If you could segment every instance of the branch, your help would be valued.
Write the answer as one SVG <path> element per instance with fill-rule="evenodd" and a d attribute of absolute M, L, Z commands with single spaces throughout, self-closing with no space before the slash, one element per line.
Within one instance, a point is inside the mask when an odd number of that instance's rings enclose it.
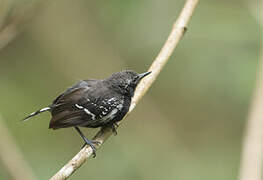
<path fill-rule="evenodd" d="M 263 149 L 263 122 L 262 118 L 263 113 L 262 109 L 263 105 L 263 93 L 262 95 L 263 89 L 263 53 L 261 56 L 261 61 L 259 67 L 259 72 L 258 79 L 256 85 L 257 86 L 254 93 L 254 97 L 252 100 L 252 104 L 250 110 L 249 116 L 247 121 L 246 130 L 244 137 L 243 144 L 243 148 L 241 156 L 240 170 L 239 175 L 239 180 L 246 180 L 250 179 L 257 180 L 261 180 L 262 172 Z"/>
<path fill-rule="evenodd" d="M 136 105 L 143 96 L 147 91 L 155 80 L 166 63 L 180 40 L 183 36 L 186 31 L 188 23 L 193 13 L 195 8 L 198 3 L 198 0 L 187 0 L 183 9 L 178 19 L 174 24 L 171 32 L 166 42 L 158 55 L 149 69 L 149 71 L 152 71 L 151 75 L 142 80 L 136 89 L 128 114 L 134 109 Z M 90 146 L 86 146 L 71 160 L 50 179 L 53 180 L 60 180 L 69 178 L 92 154 L 92 150 Z M 112 134 L 112 130 L 109 128 L 104 128 L 99 131 L 93 139 L 100 142 L 103 144 Z M 95 147 L 99 148 L 101 145 Z"/>
<path fill-rule="evenodd" d="M 48 1 L 38 1 L 31 3 L 31 4 L 20 7 L 13 10 L 14 12 L 9 23 L 7 23 L 4 27 L 3 23 L 5 20 L 7 16 L 8 11 L 10 7 L 5 8 L 5 14 L 1 14 L 0 19 L 0 50 L 1 50 L 11 42 L 21 31 L 21 26 L 22 26 L 35 17 L 38 12 L 48 4 Z M 11 0 L 7 0 L 9 6 L 11 6 Z"/>
<path fill-rule="evenodd" d="M 246 127 L 246 132 L 244 136 L 243 148 L 242 150 L 240 168 L 239 176 L 239 180 L 246 180 L 250 179 L 257 180 L 262 180 L 263 154 L 263 122 L 262 118 L 263 110 L 262 112 L 263 102 L 263 93 L 262 95 L 263 89 L 263 38 L 261 44 L 261 54 L 259 67 L 258 72 L 258 79 L 256 83 L 256 86 L 254 94 Z M 262 12 L 259 7 L 263 7 L 263 0 L 261 6 L 254 4 L 249 4 L 251 7 L 251 12 L 254 16 L 263 29 L 263 16 Z"/>

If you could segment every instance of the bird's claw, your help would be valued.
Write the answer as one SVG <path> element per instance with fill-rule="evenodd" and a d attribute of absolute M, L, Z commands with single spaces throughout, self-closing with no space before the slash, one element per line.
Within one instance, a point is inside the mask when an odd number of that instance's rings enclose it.
<path fill-rule="evenodd" d="M 101 144 L 101 142 L 94 140 L 88 140 L 86 137 L 84 140 L 85 142 L 81 149 L 82 149 L 87 145 L 88 145 L 92 148 L 93 154 L 93 158 L 97 157 L 96 156 L 96 146 L 95 148 L 94 144 L 99 145 Z"/>
<path fill-rule="evenodd" d="M 111 127 L 112 131 L 115 136 L 117 135 L 117 128 L 120 126 L 116 123 L 113 123 Z"/>

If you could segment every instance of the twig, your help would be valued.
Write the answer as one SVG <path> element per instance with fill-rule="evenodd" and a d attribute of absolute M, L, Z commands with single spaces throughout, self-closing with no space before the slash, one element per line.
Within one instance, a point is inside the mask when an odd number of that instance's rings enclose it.
<path fill-rule="evenodd" d="M 260 63 L 258 71 L 259 72 L 253 99 L 252 100 L 252 104 L 251 106 L 246 128 L 246 132 L 244 136 L 243 148 L 241 156 L 241 159 L 239 175 L 239 180 L 262 180 L 263 156 L 263 108 L 262 110 L 263 104 L 263 93 L 262 95 L 263 89 L 263 40 L 262 38 L 261 48 L 261 52 Z M 258 7 L 252 6 L 254 7 L 251 11 L 255 18 L 260 24 L 263 29 L 263 14 L 257 13 L 255 12 L 261 12 Z M 263 7 L 263 0 L 262 3 L 260 7 Z M 251 3 L 251 1 L 248 2 Z"/>
<path fill-rule="evenodd" d="M 0 50 L 1 50 L 13 40 L 21 31 L 20 29 L 22 25 L 26 24 L 29 21 L 39 12 L 40 8 L 42 8 L 46 5 L 48 1 L 43 1 L 45 2 L 39 1 L 41 2 L 35 2 L 29 5 L 27 5 L 23 7 L 17 8 L 14 10 L 14 14 L 13 14 L 9 23 L 5 23 L 7 24 L 4 26 L 1 24 L 2 26 L 0 29 Z M 0 23 L 4 23 L 2 22 L 6 19 L 2 19 L 7 17 L 6 16 L 6 15 L 0 18 L 3 18 L 1 19 Z"/>
<path fill-rule="evenodd" d="M 37 179 L 32 170 L 23 157 L 23 156 L 19 149 L 16 145 L 15 141 L 9 133 L 8 130 L 0 115 L 0 130 L 1 134 L 0 141 L 0 159 L 6 169 L 9 173 L 13 180 L 33 180 Z"/>
<path fill-rule="evenodd" d="M 131 112 L 142 97 L 150 87 L 152 83 L 153 83 L 171 55 L 179 41 L 183 36 L 186 30 L 187 25 L 193 13 L 195 8 L 198 3 L 198 0 L 187 0 L 183 9 L 179 17 L 173 26 L 173 28 L 166 42 L 161 50 L 159 54 L 149 69 L 152 72 L 150 76 L 143 79 L 136 89 L 135 95 L 132 100 L 131 106 L 128 114 Z M 92 154 L 92 149 L 88 146 L 86 146 L 71 160 L 50 179 L 53 180 L 60 180 L 69 178 Z M 101 142 L 101 144 L 107 140 L 110 135 L 112 135 L 112 132 L 110 128 L 104 128 L 98 132 L 94 138 L 97 141 Z M 97 148 L 101 147 L 99 145 Z"/>

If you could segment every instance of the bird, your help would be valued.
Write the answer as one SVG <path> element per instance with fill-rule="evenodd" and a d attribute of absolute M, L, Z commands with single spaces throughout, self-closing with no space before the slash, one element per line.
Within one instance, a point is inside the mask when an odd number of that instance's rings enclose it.
<path fill-rule="evenodd" d="M 118 127 L 117 122 L 121 121 L 127 113 L 131 104 L 131 100 L 134 95 L 135 90 L 140 81 L 151 73 L 151 71 L 139 74 L 132 70 L 125 70 L 120 72 L 114 73 L 109 77 L 104 79 L 95 79 L 81 80 L 72 86 L 68 88 L 62 93 L 48 106 L 34 112 L 25 117 L 22 121 L 26 121 L 32 117 L 47 111 L 51 113 L 51 119 L 49 123 L 49 129 L 55 129 L 74 127 L 84 142 L 83 148 L 86 145 L 90 145 L 93 151 L 93 157 L 96 157 L 96 149 L 94 144 L 100 144 L 100 142 L 87 139 L 80 129 L 80 127 L 95 128 L 99 128 L 110 127 L 115 135 L 117 134 L 116 128 Z"/>

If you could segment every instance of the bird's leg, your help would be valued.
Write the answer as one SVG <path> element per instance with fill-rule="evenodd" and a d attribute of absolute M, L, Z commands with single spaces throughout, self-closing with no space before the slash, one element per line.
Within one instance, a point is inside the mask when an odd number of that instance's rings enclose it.
<path fill-rule="evenodd" d="M 95 159 L 96 155 L 96 149 L 94 145 L 92 144 L 100 144 L 100 142 L 99 141 L 89 140 L 88 140 L 80 130 L 78 127 L 75 127 L 75 128 L 81 137 L 84 141 L 85 143 L 82 147 L 82 148 L 86 145 L 90 145 L 91 149 L 92 147 L 93 152 L 93 156 Z"/>
<path fill-rule="evenodd" d="M 112 131 L 114 135 L 117 135 L 117 128 L 120 126 L 116 123 L 118 122 L 116 122 L 111 125 Z"/>
<path fill-rule="evenodd" d="M 101 142 L 94 140 L 88 140 L 93 144 L 101 145 Z M 83 149 L 87 144 L 86 142 L 82 145 L 81 149 Z M 89 145 L 90 144 L 88 144 L 88 145 Z"/>

